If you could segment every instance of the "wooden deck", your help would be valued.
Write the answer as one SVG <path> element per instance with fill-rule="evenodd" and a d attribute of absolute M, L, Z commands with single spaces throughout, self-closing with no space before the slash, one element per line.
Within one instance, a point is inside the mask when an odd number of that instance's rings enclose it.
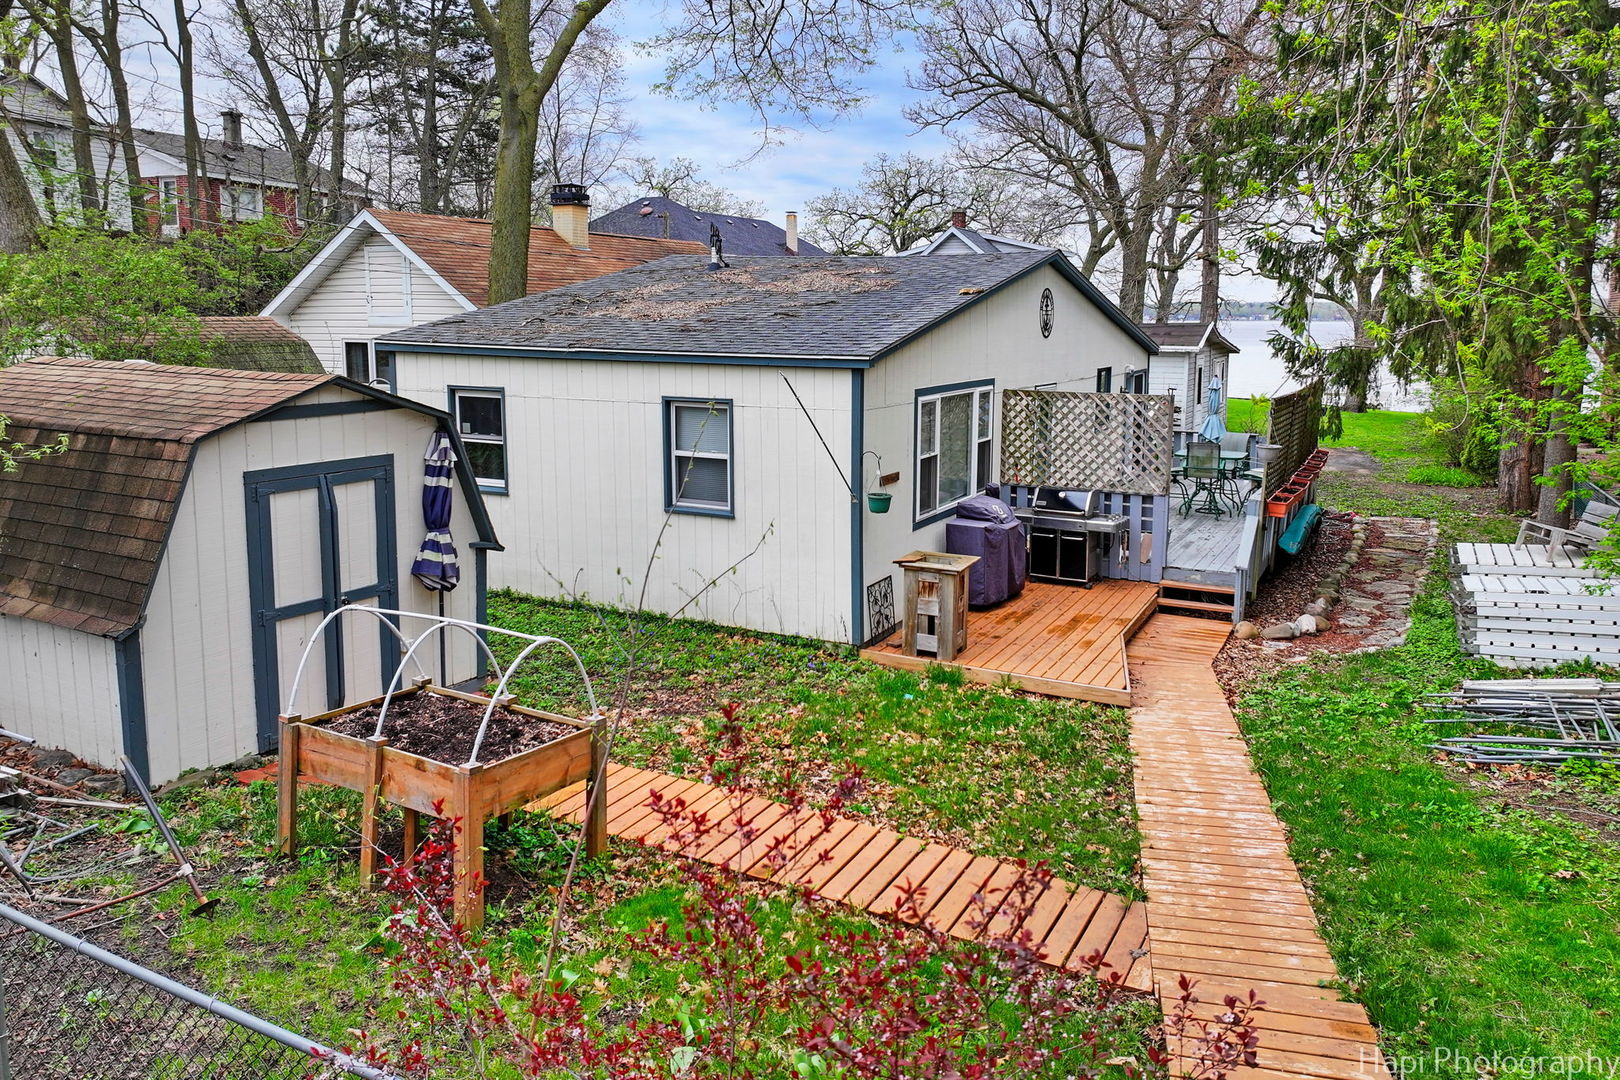
<path fill-rule="evenodd" d="M 1125 642 L 1154 613 L 1158 595 L 1157 584 L 1108 579 L 1088 588 L 1030 581 L 1019 597 L 991 609 L 968 613 L 968 647 L 946 666 L 958 668 L 975 681 L 994 683 L 1009 680 L 1023 689 L 1044 694 L 1117 705 L 1130 705 L 1130 680 L 1125 658 Z M 919 671 L 936 662 L 931 656 L 913 657 L 901 653 L 898 634 L 861 652 L 863 657 L 886 666 Z"/>
<path fill-rule="evenodd" d="M 1248 564 L 1248 553 L 1242 550 L 1244 517 L 1240 514 L 1229 514 L 1220 518 L 1196 513 L 1180 514 L 1179 503 L 1169 516 L 1170 537 L 1164 574 L 1166 580 L 1196 584 L 1200 583 L 1230 587 L 1237 583 L 1236 566 Z"/>
<path fill-rule="evenodd" d="M 1336 967 L 1319 933 L 1310 898 L 1288 853 L 1288 842 L 1210 664 L 1230 631 L 1226 623 L 1158 614 L 1136 636 L 1130 648 L 1136 702 L 1131 711 L 1132 744 L 1154 979 L 1166 1010 L 1173 1004 L 1181 974 L 1197 981 L 1198 1016 L 1213 1016 L 1227 993 L 1245 997 L 1252 987 L 1266 1003 L 1253 1020 L 1259 1032 L 1259 1067 L 1235 1070 L 1233 1080 L 1298 1077 L 1332 1080 L 1390 1080 L 1366 1011 L 1326 985 L 1337 979 Z"/>
<path fill-rule="evenodd" d="M 671 843 L 648 803 L 652 790 L 684 801 L 688 807 L 748 823 L 760 834 L 751 844 L 741 845 L 735 826 L 687 853 L 711 864 L 738 868 L 752 876 L 810 888 L 821 896 L 884 916 L 895 916 L 901 885 L 922 883 L 925 918 L 935 927 L 968 941 L 980 935 L 982 916 L 972 910 L 972 896 L 983 891 L 992 905 L 1018 873 L 1012 864 L 842 817 L 826 828 L 816 813 L 790 817 L 786 806 L 760 797 L 729 805 L 725 791 L 707 784 L 613 763 L 608 769 L 608 833 L 665 848 Z M 1148 991 L 1153 983 L 1145 945 L 1147 917 L 1142 903 L 1128 904 L 1117 896 L 1055 880 L 1024 921 L 1049 965 L 1083 973 L 1096 971 L 1085 959 L 1101 953 L 1108 972 L 1118 970 L 1132 989 Z M 584 785 L 577 784 L 530 805 L 576 823 L 584 809 Z M 775 874 L 761 862 L 774 838 L 790 837 L 801 855 Z M 993 917 L 996 932 L 1016 933 L 1020 926 Z"/>
<path fill-rule="evenodd" d="M 1458 543 L 1454 549 L 1454 560 L 1461 573 L 1472 575 L 1515 575 L 1520 576 L 1594 578 L 1600 576 L 1596 570 L 1587 567 L 1585 555 L 1559 546 L 1470 543 Z"/>

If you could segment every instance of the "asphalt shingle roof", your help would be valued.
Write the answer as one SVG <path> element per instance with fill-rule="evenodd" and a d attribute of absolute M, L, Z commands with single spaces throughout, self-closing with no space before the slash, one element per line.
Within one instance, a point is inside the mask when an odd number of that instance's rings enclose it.
<path fill-rule="evenodd" d="M 720 229 L 725 256 L 787 256 L 786 233 L 782 227 L 765 220 L 696 211 L 668 198 L 650 195 L 593 219 L 589 224 L 590 231 L 697 242 L 708 248 L 711 223 Z M 799 256 L 825 256 L 826 252 L 800 237 L 798 248 Z"/>
<path fill-rule="evenodd" d="M 590 351 L 758 357 L 872 359 L 1008 281 L 1056 257 L 1052 252 L 1022 252 L 941 259 L 824 256 L 809 258 L 750 257 L 729 259 L 730 268 L 709 272 L 705 258 L 672 256 L 592 280 L 386 335 L 379 342 L 529 348 L 541 353 Z"/>

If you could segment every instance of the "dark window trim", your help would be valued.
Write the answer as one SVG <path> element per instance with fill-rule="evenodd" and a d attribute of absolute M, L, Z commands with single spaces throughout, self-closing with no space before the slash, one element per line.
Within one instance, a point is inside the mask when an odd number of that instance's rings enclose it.
<path fill-rule="evenodd" d="M 1095 390 L 1099 393 L 1108 393 L 1112 392 L 1113 367 L 1097 368 Z"/>
<path fill-rule="evenodd" d="M 713 397 L 706 398 L 689 396 L 673 395 L 661 398 L 662 422 L 661 456 L 663 460 L 664 490 L 664 508 L 665 512 L 732 519 L 736 517 L 736 412 L 734 399 Z M 728 469 L 728 505 L 725 509 L 676 504 L 672 457 L 676 449 L 673 443 L 672 406 L 676 404 L 724 406 L 727 411 L 728 423 L 727 463 Z"/>
<path fill-rule="evenodd" d="M 500 402 L 503 433 L 501 444 L 506 461 L 506 480 L 503 486 L 495 486 L 478 479 L 468 460 L 468 469 L 481 493 L 495 495 L 510 495 L 512 483 L 512 456 L 510 452 L 510 416 L 504 387 L 463 385 L 447 385 L 447 403 L 451 427 L 460 441 L 465 444 L 467 439 L 460 431 L 459 415 L 456 406 L 456 394 L 463 392 L 498 395 Z"/>
<path fill-rule="evenodd" d="M 930 512 L 926 517 L 916 517 L 920 488 L 920 408 L 922 398 L 988 388 L 992 391 L 992 456 L 995 457 L 995 437 L 996 419 L 994 408 L 995 378 L 989 378 L 914 389 L 914 405 L 912 429 L 913 449 L 911 460 L 913 472 L 911 507 L 914 518 L 913 531 L 953 516 L 959 500 Z M 975 448 L 978 440 L 976 429 L 977 418 L 976 413 L 969 418 L 974 427 L 970 442 Z"/>

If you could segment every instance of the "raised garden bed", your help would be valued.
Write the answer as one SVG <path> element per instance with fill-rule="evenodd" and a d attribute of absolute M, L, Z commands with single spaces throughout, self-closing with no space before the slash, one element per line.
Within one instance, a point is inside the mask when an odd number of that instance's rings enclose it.
<path fill-rule="evenodd" d="M 421 814 L 461 820 L 455 855 L 455 913 L 467 927 L 482 924 L 483 834 L 486 822 L 578 781 L 591 781 L 586 846 L 592 858 L 606 849 L 606 821 L 600 801 L 606 787 L 593 779 L 602 776 L 601 744 L 587 721 L 515 706 L 508 698 L 499 699 L 472 764 L 474 741 L 491 699 L 438 687 L 423 679 L 387 699 L 380 697 L 308 718 L 290 714 L 281 717 L 278 834 L 281 853 L 291 855 L 297 850 L 297 792 L 300 781 L 315 781 L 355 790 L 362 794 L 360 873 L 364 884 L 374 881 L 379 860 L 378 828 L 381 803 L 397 804 L 404 812 L 404 858 L 411 858 L 419 844 Z M 373 735 L 386 700 L 383 735 Z"/>

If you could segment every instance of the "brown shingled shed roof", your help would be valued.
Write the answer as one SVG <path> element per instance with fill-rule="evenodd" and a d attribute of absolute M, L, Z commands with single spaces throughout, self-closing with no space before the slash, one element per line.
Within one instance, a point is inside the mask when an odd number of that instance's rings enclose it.
<path fill-rule="evenodd" d="M 25 461 L 0 480 L 0 612 L 103 636 L 119 636 L 139 623 L 197 442 L 225 428 L 253 418 L 336 379 L 330 375 L 275 373 L 71 359 L 32 360 L 0 370 L 0 410 L 11 420 L 7 441 L 38 445 L 68 435 L 68 450 L 39 461 Z"/>
<path fill-rule="evenodd" d="M 405 212 L 372 208 L 367 211 L 472 303 L 482 308 L 488 304 L 488 265 L 492 227 L 489 220 Z M 590 232 L 588 251 L 574 248 L 552 229 L 538 226 L 530 230 L 528 284 L 530 294 L 574 284 L 673 254 L 707 254 L 708 250 L 702 243 Z"/>

